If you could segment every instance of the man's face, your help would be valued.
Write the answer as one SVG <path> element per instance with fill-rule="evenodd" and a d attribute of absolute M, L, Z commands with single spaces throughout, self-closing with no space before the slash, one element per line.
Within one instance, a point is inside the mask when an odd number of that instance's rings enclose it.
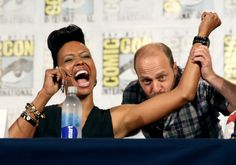
<path fill-rule="evenodd" d="M 175 63 L 172 67 L 170 64 L 169 60 L 161 49 L 151 47 L 151 48 L 147 50 L 138 56 L 136 60 L 136 72 L 141 86 L 146 95 L 150 98 L 158 94 L 170 91 L 173 87 L 175 83 L 175 76 L 177 73 L 177 67 Z"/>

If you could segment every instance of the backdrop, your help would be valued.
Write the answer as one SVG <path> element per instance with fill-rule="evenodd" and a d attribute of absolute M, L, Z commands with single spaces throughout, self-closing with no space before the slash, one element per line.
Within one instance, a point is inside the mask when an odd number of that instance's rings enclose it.
<path fill-rule="evenodd" d="M 8 113 L 8 125 L 12 124 L 23 110 L 26 102 L 31 102 L 43 85 L 44 72 L 46 68 L 52 68 L 52 62 L 50 54 L 46 44 L 46 40 L 48 35 L 51 31 L 73 23 L 79 26 L 84 30 L 86 38 L 86 42 L 92 53 L 97 69 L 97 78 L 98 82 L 94 94 L 95 104 L 102 108 L 107 108 L 121 103 L 122 92 L 127 83 L 136 78 L 133 68 L 132 60 L 134 53 L 138 48 L 147 43 L 156 41 L 165 43 L 172 49 L 177 65 L 184 66 L 191 46 L 193 37 L 197 34 L 198 26 L 202 11 L 212 11 L 217 12 L 222 20 L 222 26 L 212 33 L 210 37 L 211 43 L 210 48 L 215 72 L 224 77 L 232 82 L 236 83 L 236 0 L 0 0 L 0 109 L 7 109 Z M 64 95 L 59 91 L 50 101 L 48 104 L 58 103 L 64 101 Z M 221 117 L 223 126 L 225 120 Z"/>

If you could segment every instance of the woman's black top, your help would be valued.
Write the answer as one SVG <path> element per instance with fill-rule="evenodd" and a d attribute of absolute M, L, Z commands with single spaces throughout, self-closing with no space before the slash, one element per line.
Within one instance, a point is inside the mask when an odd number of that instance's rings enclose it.
<path fill-rule="evenodd" d="M 104 110 L 97 108 L 99 107 L 94 106 L 89 115 L 86 121 L 82 130 L 82 137 L 85 138 L 114 138 L 112 123 L 111 117 L 110 110 Z M 53 105 L 45 107 L 44 111 L 46 119 L 40 119 L 39 124 L 39 125 L 36 130 L 34 137 L 61 137 L 61 109 L 62 108 L 57 105 Z"/>

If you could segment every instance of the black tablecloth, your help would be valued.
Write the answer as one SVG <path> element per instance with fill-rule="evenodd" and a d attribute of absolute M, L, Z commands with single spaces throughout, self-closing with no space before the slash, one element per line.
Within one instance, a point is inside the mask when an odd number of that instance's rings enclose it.
<path fill-rule="evenodd" d="M 116 164 L 123 165 L 127 164 L 131 165 L 136 164 L 207 164 L 211 165 L 220 164 L 225 165 L 236 164 L 236 140 L 201 139 L 125 139 L 75 139 L 71 140 L 59 139 L 0 139 L 0 165 L 7 164 L 22 164 L 29 165 L 38 164 L 43 165 L 48 164 L 55 165 L 62 164 L 66 165 L 73 164 L 109 164 L 113 165 Z"/>

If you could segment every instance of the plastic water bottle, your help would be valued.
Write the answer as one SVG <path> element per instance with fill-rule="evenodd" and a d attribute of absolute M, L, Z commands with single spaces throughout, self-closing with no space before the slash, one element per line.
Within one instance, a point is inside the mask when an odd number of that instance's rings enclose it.
<path fill-rule="evenodd" d="M 76 94 L 77 94 L 77 88 L 73 86 L 69 86 L 67 91 L 67 95 L 64 102 L 62 106 L 62 110 L 61 127 L 61 137 L 64 138 L 81 138 L 82 136 L 82 125 L 81 127 L 82 121 L 82 106 L 80 101 Z"/>

